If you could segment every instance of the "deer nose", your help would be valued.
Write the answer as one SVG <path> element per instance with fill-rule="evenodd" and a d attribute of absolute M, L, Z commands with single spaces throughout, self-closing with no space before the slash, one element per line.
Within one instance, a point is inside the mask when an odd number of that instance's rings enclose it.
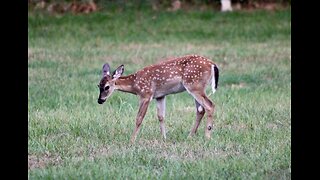
<path fill-rule="evenodd" d="M 105 101 L 106 100 L 98 99 L 98 103 L 101 104 L 103 104 Z"/>

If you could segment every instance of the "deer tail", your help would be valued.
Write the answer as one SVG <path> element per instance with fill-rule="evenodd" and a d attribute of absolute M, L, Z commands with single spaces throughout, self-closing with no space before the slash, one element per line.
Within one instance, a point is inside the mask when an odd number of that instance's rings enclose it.
<path fill-rule="evenodd" d="M 213 93 L 215 93 L 216 90 L 218 86 L 219 74 L 219 70 L 216 64 L 212 64 L 211 69 L 212 75 L 211 84 Z"/>

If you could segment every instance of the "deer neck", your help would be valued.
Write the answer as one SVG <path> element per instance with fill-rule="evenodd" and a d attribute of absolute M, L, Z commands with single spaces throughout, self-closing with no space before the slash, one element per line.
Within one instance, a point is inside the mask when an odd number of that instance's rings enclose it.
<path fill-rule="evenodd" d="M 130 93 L 135 94 L 137 94 L 134 89 L 133 86 L 134 81 L 135 77 L 135 75 L 133 74 L 127 76 L 123 76 L 116 80 L 115 85 L 117 90 Z"/>

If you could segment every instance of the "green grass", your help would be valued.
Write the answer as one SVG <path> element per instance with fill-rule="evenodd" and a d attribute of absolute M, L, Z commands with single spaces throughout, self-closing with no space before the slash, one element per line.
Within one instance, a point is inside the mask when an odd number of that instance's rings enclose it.
<path fill-rule="evenodd" d="M 291 10 L 268 12 L 264 11 L 223 13 L 206 11 L 172 12 L 131 11 L 117 12 L 101 12 L 83 16 L 57 16 L 29 13 L 28 20 L 28 165 L 28 179 L 257 179 L 291 179 Z M 210 89 L 206 90 L 216 105 L 214 117 L 215 127 L 210 141 L 204 138 L 205 117 L 200 125 L 197 135 L 188 140 L 187 136 L 195 121 L 195 107 L 193 98 L 187 92 L 168 96 L 166 116 L 167 140 L 162 142 L 154 101 L 150 105 L 135 145 L 130 145 L 129 140 L 135 124 L 135 118 L 138 108 L 138 97 L 116 91 L 103 106 L 97 103 L 99 91 L 96 85 L 100 80 L 102 64 L 109 62 L 113 71 L 120 64 L 125 64 L 125 76 L 168 56 L 180 56 L 193 53 L 203 55 L 215 61 L 220 69 L 220 80 L 218 90 L 213 96 Z"/>

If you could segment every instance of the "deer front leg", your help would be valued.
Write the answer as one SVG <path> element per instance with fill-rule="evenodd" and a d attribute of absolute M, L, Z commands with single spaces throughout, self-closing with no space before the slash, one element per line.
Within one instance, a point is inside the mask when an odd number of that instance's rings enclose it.
<path fill-rule="evenodd" d="M 196 101 L 198 100 L 195 100 L 196 108 L 196 120 L 194 126 L 191 131 L 189 135 L 189 137 L 190 137 L 196 133 L 199 125 L 205 113 L 205 109 Z"/>
<path fill-rule="evenodd" d="M 160 124 L 160 130 L 162 135 L 165 141 L 166 137 L 166 133 L 164 120 L 165 112 L 165 97 L 160 97 L 162 98 L 156 98 L 157 106 L 157 114 Z"/>
<path fill-rule="evenodd" d="M 136 139 L 138 133 L 140 129 L 141 124 L 144 118 L 148 108 L 149 103 L 151 99 L 152 98 L 140 98 L 140 103 L 139 103 L 140 105 L 138 113 L 136 119 L 136 126 L 133 133 L 131 138 L 131 142 L 134 143 Z"/>

